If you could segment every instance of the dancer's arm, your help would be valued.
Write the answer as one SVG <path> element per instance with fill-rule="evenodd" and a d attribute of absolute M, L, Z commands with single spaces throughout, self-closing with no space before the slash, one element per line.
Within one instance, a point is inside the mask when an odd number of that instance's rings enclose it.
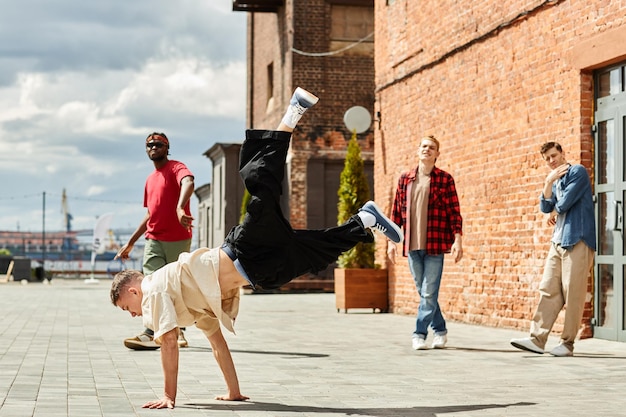
<path fill-rule="evenodd" d="M 224 377 L 227 387 L 227 394 L 215 398 L 216 400 L 237 401 L 244 401 L 250 398 L 249 397 L 242 395 L 240 391 L 239 383 L 236 371 L 228 345 L 220 329 L 218 327 L 217 331 L 210 336 L 208 338 L 210 342 L 214 356 Z"/>
<path fill-rule="evenodd" d="M 177 342 L 178 338 L 178 328 L 174 328 L 160 337 L 161 345 L 161 359 L 164 376 L 164 396 L 159 400 L 149 402 L 143 405 L 143 408 L 159 409 L 162 408 L 174 408 L 177 390 L 177 384 L 179 357 L 179 351 Z"/>

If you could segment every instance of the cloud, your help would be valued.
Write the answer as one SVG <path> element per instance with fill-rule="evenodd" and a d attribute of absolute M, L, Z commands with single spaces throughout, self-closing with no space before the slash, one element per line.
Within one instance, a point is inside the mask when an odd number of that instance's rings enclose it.
<path fill-rule="evenodd" d="M 245 14 L 232 12 L 230 0 L 209 1 L 187 0 L 176 2 L 161 0 L 113 1 L 97 3 L 74 0 L 32 0 L 27 9 L 21 1 L 5 0 L 0 18 L 0 178 L 6 179 L 0 199 L 0 230 L 14 230 L 18 223 L 23 230 L 41 230 L 42 207 L 39 201 L 45 191 L 54 209 L 49 215 L 50 228 L 56 230 L 60 224 L 60 193 L 66 187 L 75 228 L 90 228 L 97 215 L 115 208 L 113 226 L 136 227 L 146 209 L 141 206 L 144 179 L 153 168 L 145 153 L 142 140 L 152 131 L 166 131 L 172 142 L 172 157 L 186 163 L 196 176 L 196 185 L 210 181 L 210 164 L 202 154 L 217 141 L 239 140 L 244 126 L 245 110 Z"/>

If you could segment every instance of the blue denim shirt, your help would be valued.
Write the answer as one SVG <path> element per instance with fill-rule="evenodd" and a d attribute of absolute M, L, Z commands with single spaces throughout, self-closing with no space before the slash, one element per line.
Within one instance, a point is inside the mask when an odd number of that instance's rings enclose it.
<path fill-rule="evenodd" d="M 551 213 L 554 209 L 558 214 L 567 213 L 563 229 L 561 246 L 568 250 L 581 240 L 594 251 L 596 250 L 596 236 L 594 206 L 589 176 L 586 170 L 581 164 L 572 165 L 560 180 L 563 193 L 562 199 L 557 200 L 556 193 L 556 181 L 552 187 L 552 195 L 551 199 L 546 199 L 542 193 L 540 197 L 540 210 L 545 213 Z"/>

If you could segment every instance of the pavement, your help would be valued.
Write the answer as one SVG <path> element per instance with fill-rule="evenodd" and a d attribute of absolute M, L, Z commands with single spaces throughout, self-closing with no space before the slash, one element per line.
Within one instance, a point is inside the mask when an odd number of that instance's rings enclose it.
<path fill-rule="evenodd" d="M 519 351 L 508 344 L 511 338 L 525 336 L 524 332 L 449 322 L 448 348 L 441 350 L 414 351 L 410 346 L 415 317 L 360 310 L 337 311 L 333 294 L 244 294 L 236 327 L 237 335 L 227 335 L 239 376 L 242 393 L 250 397 L 248 402 L 226 402 L 214 400 L 215 395 L 225 394 L 225 385 L 202 332 L 192 327 L 186 333 L 190 346 L 181 350 L 177 404 L 174 410 L 141 409 L 143 403 L 161 397 L 163 385 L 159 351 L 132 351 L 125 348 L 121 341 L 142 331 L 141 321 L 112 306 L 108 295 L 110 280 L 88 285 L 81 280 L 53 280 L 51 285 L 10 283 L 0 285 L 0 417 L 234 416 L 388 417 L 561 416 L 626 416 L 626 344 L 595 339 L 577 341 L 573 358 L 558 358 Z M 548 342 L 548 350 L 557 343 L 556 337 Z"/>

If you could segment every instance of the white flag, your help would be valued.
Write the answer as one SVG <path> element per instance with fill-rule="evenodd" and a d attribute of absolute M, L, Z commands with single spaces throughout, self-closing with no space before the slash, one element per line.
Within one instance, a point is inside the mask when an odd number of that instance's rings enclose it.
<path fill-rule="evenodd" d="M 106 214 L 99 216 L 96 221 L 94 228 L 91 257 L 91 277 L 85 280 L 85 283 L 97 283 L 98 281 L 94 278 L 95 264 L 95 259 L 97 254 L 101 254 L 105 252 L 106 246 L 104 245 L 104 241 L 108 232 L 113 215 L 113 213 L 106 213 Z"/>
<path fill-rule="evenodd" d="M 93 247 L 92 252 L 96 254 L 100 254 L 104 253 L 106 248 L 104 244 L 110 225 L 113 215 L 113 213 L 107 213 L 98 217 L 95 224 L 94 229 L 93 242 Z"/>

